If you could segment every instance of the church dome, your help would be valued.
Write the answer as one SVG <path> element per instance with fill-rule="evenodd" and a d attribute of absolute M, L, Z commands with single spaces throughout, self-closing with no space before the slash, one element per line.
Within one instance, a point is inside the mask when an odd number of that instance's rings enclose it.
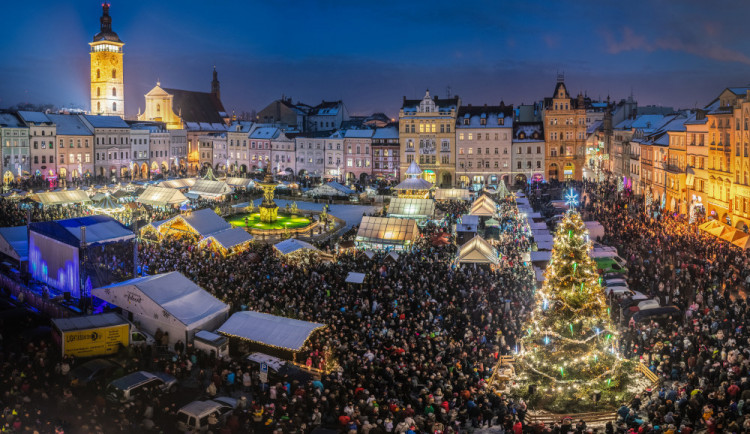
<path fill-rule="evenodd" d="M 102 3 L 103 12 L 100 21 L 101 25 L 100 32 L 95 35 L 93 40 L 94 42 L 103 41 L 115 42 L 120 43 L 122 42 L 117 34 L 112 30 L 111 25 L 112 20 L 108 13 L 110 5 L 107 3 Z"/>

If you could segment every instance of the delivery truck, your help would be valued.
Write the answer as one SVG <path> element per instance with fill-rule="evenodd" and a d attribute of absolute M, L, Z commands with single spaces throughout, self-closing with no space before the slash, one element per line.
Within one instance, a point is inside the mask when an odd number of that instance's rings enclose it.
<path fill-rule="evenodd" d="M 129 347 L 131 335 L 131 323 L 114 313 L 103 313 L 105 314 L 92 315 L 52 320 L 52 333 L 53 339 L 60 348 L 63 356 L 74 356 L 80 358 L 93 357 L 114 354 L 118 352 L 121 347 Z"/>

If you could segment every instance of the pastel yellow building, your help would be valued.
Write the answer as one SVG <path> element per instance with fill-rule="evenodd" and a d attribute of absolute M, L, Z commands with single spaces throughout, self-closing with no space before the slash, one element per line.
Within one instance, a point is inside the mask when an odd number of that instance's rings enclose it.
<path fill-rule="evenodd" d="M 122 48 L 124 44 L 116 33 L 112 31 L 108 2 L 102 4 L 103 11 L 100 21 L 100 32 L 95 35 L 93 41 L 89 43 L 90 47 L 91 89 L 91 102 L 90 113 L 94 114 L 124 116 L 124 91 L 123 68 L 123 53 Z"/>

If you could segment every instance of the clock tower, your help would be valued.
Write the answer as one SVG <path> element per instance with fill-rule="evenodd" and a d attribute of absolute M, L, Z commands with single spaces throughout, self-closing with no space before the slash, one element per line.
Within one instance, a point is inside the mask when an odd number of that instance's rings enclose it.
<path fill-rule="evenodd" d="M 112 20 L 109 14 L 109 3 L 102 3 L 103 12 L 100 21 L 101 25 L 100 32 L 95 35 L 90 45 L 91 75 L 91 102 L 90 113 L 95 114 L 124 116 L 123 48 L 124 44 L 112 29 L 111 24 Z"/>

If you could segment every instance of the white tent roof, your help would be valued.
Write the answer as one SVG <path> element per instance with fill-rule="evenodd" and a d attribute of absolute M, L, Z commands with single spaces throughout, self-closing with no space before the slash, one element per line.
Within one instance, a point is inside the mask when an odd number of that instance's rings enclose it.
<path fill-rule="evenodd" d="M 422 171 L 416 162 L 417 161 L 412 161 L 407 170 L 405 173 L 407 175 L 421 175 Z"/>
<path fill-rule="evenodd" d="M 535 229 L 548 230 L 548 226 L 544 223 L 536 222 L 529 222 L 529 225 L 530 229 L 535 230 Z"/>
<path fill-rule="evenodd" d="M 197 194 L 202 197 L 213 198 L 221 196 L 232 192 L 232 188 L 223 181 L 210 180 L 204 179 L 198 179 L 190 189 L 188 193 Z"/>
<path fill-rule="evenodd" d="M 186 326 L 199 325 L 213 318 L 218 314 L 228 312 L 229 307 L 177 271 L 168 273 L 141 277 L 92 290 L 92 295 L 120 307 L 128 306 L 127 293 L 137 291 L 149 298 Z"/>
<path fill-rule="evenodd" d="M 435 191 L 435 200 L 459 200 L 468 201 L 470 197 L 470 193 L 468 189 L 450 188 L 446 189 L 440 188 Z"/>
<path fill-rule="evenodd" d="M 326 326 L 324 324 L 309 322 L 253 311 L 241 311 L 232 315 L 216 332 L 271 346 L 297 351 L 301 349 L 305 342 L 313 332 Z"/>
<path fill-rule="evenodd" d="M 482 216 L 493 216 L 497 211 L 497 203 L 487 196 L 483 195 L 473 203 L 470 212 L 471 215 Z"/>
<path fill-rule="evenodd" d="M 219 244 L 226 249 L 230 249 L 234 247 L 253 240 L 253 236 L 243 229 L 238 227 L 239 228 L 232 228 L 226 229 L 213 233 L 206 238 L 206 240 L 211 239 Z"/>
<path fill-rule="evenodd" d="M 498 253 L 488 242 L 479 236 L 475 236 L 460 248 L 458 256 L 458 264 L 469 263 L 491 264 L 497 265 L 499 261 Z"/>
<path fill-rule="evenodd" d="M 226 230 L 231 228 L 231 224 L 218 215 L 215 211 L 209 208 L 205 208 L 177 216 L 174 219 L 181 218 L 190 226 L 203 237 L 211 236 L 218 232 Z"/>
<path fill-rule="evenodd" d="M 47 192 L 36 193 L 32 198 L 38 202 L 45 206 L 70 204 L 75 203 L 84 203 L 91 202 L 91 200 L 85 191 L 80 190 L 65 190 L 67 191 Z"/>
<path fill-rule="evenodd" d="M 346 278 L 345 282 L 348 283 L 353 283 L 362 284 L 364 281 L 366 274 L 364 273 L 353 272 L 349 272 Z"/>
<path fill-rule="evenodd" d="M 197 179 L 195 178 L 182 178 L 180 179 L 176 179 L 163 181 L 157 185 L 161 186 L 159 187 L 178 189 L 182 189 L 192 187 L 195 183 Z"/>
<path fill-rule="evenodd" d="M 254 185 L 254 181 L 249 178 L 244 178 L 228 177 L 225 181 L 228 185 L 236 187 L 241 187 L 250 188 Z"/>
<path fill-rule="evenodd" d="M 286 255 L 297 251 L 302 249 L 306 249 L 316 251 L 320 251 L 315 246 L 311 244 L 304 241 L 299 240 L 295 238 L 290 238 L 273 245 L 281 254 Z"/>
<path fill-rule="evenodd" d="M 356 236 L 356 241 L 390 244 L 402 244 L 415 241 L 418 237 L 418 229 L 415 220 L 397 218 L 364 216 L 362 220 Z"/>
<path fill-rule="evenodd" d="M 154 206 L 160 206 L 179 205 L 189 200 L 180 191 L 176 189 L 153 186 L 149 185 L 146 189 L 136 200 L 136 202 Z"/>
<path fill-rule="evenodd" d="M 346 196 L 357 193 L 355 191 L 336 182 L 328 182 L 305 192 L 305 195 L 310 196 Z"/>
<path fill-rule="evenodd" d="M 435 206 L 434 201 L 430 199 L 402 198 L 393 198 L 388 207 L 388 217 L 417 218 L 430 218 L 434 215 Z"/>

